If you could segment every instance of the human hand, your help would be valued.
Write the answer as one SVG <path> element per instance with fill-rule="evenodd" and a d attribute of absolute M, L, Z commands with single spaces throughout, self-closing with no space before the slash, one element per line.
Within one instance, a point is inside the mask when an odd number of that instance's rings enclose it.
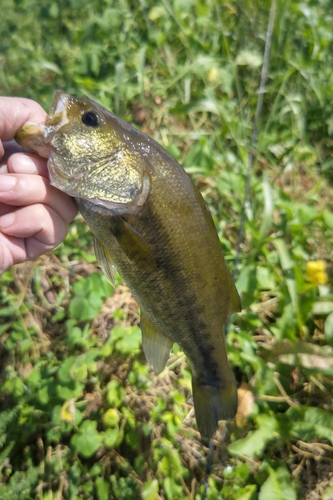
<path fill-rule="evenodd" d="M 38 123 L 44 121 L 47 115 L 43 109 L 34 101 L 22 98 L 0 97 L 0 274 L 14 264 L 35 259 L 44 253 L 54 248 L 63 240 L 67 233 L 67 224 L 75 217 L 77 210 L 73 199 L 50 185 L 47 168 L 47 160 L 32 154 L 24 153 L 21 147 L 11 141 L 18 129 L 29 120 Z"/>

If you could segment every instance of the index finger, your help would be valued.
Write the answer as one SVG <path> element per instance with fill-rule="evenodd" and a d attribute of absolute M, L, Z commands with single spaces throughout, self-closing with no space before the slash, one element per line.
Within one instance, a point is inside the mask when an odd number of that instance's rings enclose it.
<path fill-rule="evenodd" d="M 1 141 L 8 141 L 12 139 L 17 131 L 28 121 L 39 123 L 45 121 L 47 114 L 37 102 L 29 99 L 17 97 L 0 97 L 0 137 Z M 0 148 L 0 156 L 3 156 L 3 147 L 1 143 Z"/>

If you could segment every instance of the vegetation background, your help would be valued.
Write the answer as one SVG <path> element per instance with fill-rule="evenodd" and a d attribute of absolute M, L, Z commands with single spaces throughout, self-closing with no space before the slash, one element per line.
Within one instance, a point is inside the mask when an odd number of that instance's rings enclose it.
<path fill-rule="evenodd" d="M 332 195 L 333 161 L 333 18 L 331 0 L 278 0 L 264 101 L 246 211 L 244 242 L 241 246 L 237 283 L 245 309 L 233 319 L 227 338 L 228 352 L 239 383 L 240 409 L 235 421 L 221 427 L 216 436 L 212 473 L 208 479 L 207 499 L 217 500 L 333 499 L 333 295 L 332 286 L 333 228 Z M 119 277 L 114 290 L 96 267 L 91 236 L 81 218 L 76 218 L 63 245 L 37 262 L 17 266 L 1 276 L 0 343 L 0 499 L 80 499 L 155 500 L 202 499 L 207 451 L 200 443 L 191 402 L 189 370 L 183 354 L 176 345 L 166 370 L 157 378 L 143 358 L 137 306 Z M 55 88 L 71 94 L 93 98 L 159 141 L 187 170 L 210 206 L 229 267 L 234 267 L 270 4 L 267 0 L 139 0 L 66 0 L 39 2 L 35 0 L 2 0 L 0 31 L 0 93 L 30 97 L 48 109 Z"/>

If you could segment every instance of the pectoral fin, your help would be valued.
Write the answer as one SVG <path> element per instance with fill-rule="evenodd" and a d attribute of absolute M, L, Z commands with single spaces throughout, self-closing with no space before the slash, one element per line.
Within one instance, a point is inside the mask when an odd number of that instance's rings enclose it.
<path fill-rule="evenodd" d="M 144 353 L 148 361 L 153 368 L 155 372 L 159 373 L 163 370 L 169 357 L 172 346 L 174 342 L 157 328 L 147 317 L 143 311 L 141 311 L 141 320 L 140 325 L 142 332 L 142 340 Z"/>
<path fill-rule="evenodd" d="M 97 261 L 101 268 L 104 274 L 112 285 L 114 285 L 117 271 L 116 267 L 109 252 L 103 244 L 94 236 L 94 245 L 95 253 Z"/>
<path fill-rule="evenodd" d="M 112 232 L 117 240 L 118 243 L 123 251 L 131 261 L 135 262 L 136 266 L 142 264 L 146 266 L 153 262 L 154 260 L 152 253 L 147 243 L 139 232 L 128 222 L 121 217 L 114 217 L 112 225 Z"/>

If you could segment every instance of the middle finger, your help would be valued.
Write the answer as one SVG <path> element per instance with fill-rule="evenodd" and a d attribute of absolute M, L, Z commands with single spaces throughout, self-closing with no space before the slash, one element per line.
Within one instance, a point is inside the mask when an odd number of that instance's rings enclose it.
<path fill-rule="evenodd" d="M 17 207 L 36 204 L 43 204 L 48 206 L 54 210 L 67 224 L 75 217 L 77 210 L 73 199 L 64 193 L 50 185 L 49 180 L 39 175 L 29 174 L 0 174 L 0 202 L 8 205 L 12 205 Z"/>

